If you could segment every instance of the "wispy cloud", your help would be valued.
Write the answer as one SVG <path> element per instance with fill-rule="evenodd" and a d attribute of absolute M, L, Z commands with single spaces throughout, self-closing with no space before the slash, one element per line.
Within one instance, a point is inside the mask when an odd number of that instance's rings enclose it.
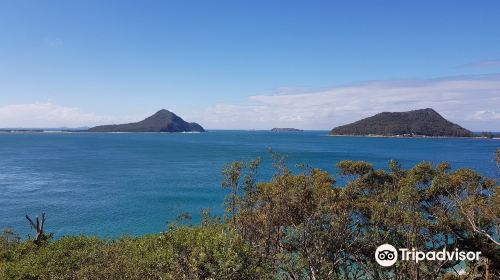
<path fill-rule="evenodd" d="M 61 106 L 48 102 L 43 103 L 15 104 L 0 107 L 0 127 L 4 128 L 11 127 L 22 127 L 37 128 L 41 127 L 45 128 L 52 127 L 63 127 L 61 126 L 72 127 L 88 126 L 106 123 L 125 121 L 125 119 L 121 118 L 97 115 L 98 114 L 84 112 L 78 108 Z"/>
<path fill-rule="evenodd" d="M 199 120 L 208 127 L 219 128 L 261 128 L 265 129 L 276 126 L 305 128 L 310 129 L 328 129 L 385 111 L 403 111 L 430 107 L 440 112 L 443 116 L 468 128 L 475 130 L 500 130 L 500 124 L 498 120 L 500 104 L 500 75 L 478 75 L 470 76 L 451 77 L 436 79 L 381 81 L 373 81 L 303 93 L 291 94 L 256 95 L 250 97 L 246 104 L 218 104 L 209 108 L 204 112 L 191 117 Z"/>
<path fill-rule="evenodd" d="M 469 116 L 471 117 L 467 118 L 470 120 L 487 121 L 500 121 L 500 111 L 496 111 L 480 110 Z"/>
<path fill-rule="evenodd" d="M 55 48 L 61 47 L 64 46 L 64 41 L 62 39 L 58 38 L 47 38 L 46 40 L 45 38 L 45 43 L 48 47 Z"/>
<path fill-rule="evenodd" d="M 490 60 L 486 60 L 478 61 L 466 64 L 461 66 L 461 68 L 483 68 L 496 67 L 500 67 L 500 59 L 494 59 Z"/>

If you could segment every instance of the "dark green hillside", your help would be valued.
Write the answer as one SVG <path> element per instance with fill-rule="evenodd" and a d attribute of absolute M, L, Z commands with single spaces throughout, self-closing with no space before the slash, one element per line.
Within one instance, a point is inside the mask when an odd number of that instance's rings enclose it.
<path fill-rule="evenodd" d="M 385 112 L 377 114 L 371 117 L 366 118 L 353 123 L 337 127 L 331 130 L 330 135 L 382 135 L 386 136 L 405 135 L 437 136 L 444 137 L 469 137 L 474 136 L 472 132 L 464 128 L 445 119 L 432 108 L 423 109 L 405 112 Z"/>
<path fill-rule="evenodd" d="M 170 111 L 163 109 L 151 116 L 137 123 L 133 123 L 114 125 L 109 125 L 97 126 L 89 129 L 90 132 L 204 132 L 205 130 L 198 123 L 189 123 Z"/>

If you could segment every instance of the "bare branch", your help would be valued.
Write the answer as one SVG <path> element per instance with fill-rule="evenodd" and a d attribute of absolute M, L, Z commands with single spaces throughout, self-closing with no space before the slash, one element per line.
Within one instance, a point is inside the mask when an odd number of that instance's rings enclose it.
<path fill-rule="evenodd" d="M 37 228 L 35 224 L 28 215 L 25 216 L 26 218 L 34 229 L 36 230 Z"/>

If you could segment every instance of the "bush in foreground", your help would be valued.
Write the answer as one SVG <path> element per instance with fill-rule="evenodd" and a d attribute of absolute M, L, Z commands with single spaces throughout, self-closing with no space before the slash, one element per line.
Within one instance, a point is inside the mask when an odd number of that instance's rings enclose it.
<path fill-rule="evenodd" d="M 256 279 L 261 278 L 260 269 L 253 264 L 249 248 L 240 240 L 224 225 L 210 225 L 189 227 L 185 226 L 172 228 L 166 233 L 136 237 L 125 237 L 114 240 L 100 239 L 96 237 L 76 236 L 63 237 L 38 247 L 32 241 L 21 241 L 8 232 L 0 238 L 0 279 L 211 279 Z"/>

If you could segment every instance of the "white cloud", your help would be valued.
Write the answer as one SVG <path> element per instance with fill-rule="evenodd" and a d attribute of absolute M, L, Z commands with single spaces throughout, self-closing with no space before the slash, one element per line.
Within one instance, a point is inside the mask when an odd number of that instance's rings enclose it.
<path fill-rule="evenodd" d="M 486 60 L 478 61 L 462 65 L 462 68 L 483 68 L 496 67 L 500 67 L 500 59 L 493 59 L 491 60 Z"/>
<path fill-rule="evenodd" d="M 246 128 L 267 129 L 271 127 L 293 127 L 309 129 L 330 129 L 336 126 L 348 123 L 384 111 L 403 111 L 424 108 L 434 108 L 446 118 L 472 130 L 495 130 L 500 131 L 497 108 L 500 108 L 500 75 L 489 75 L 485 76 L 468 76 L 421 80 L 374 81 L 303 93 L 289 94 L 261 95 L 251 96 L 246 104 L 242 105 L 226 104 L 218 104 L 209 108 L 203 113 L 195 115 L 192 119 L 200 120 L 206 127 L 221 128 Z"/>
<path fill-rule="evenodd" d="M 489 121 L 500 120 L 500 112 L 495 111 L 481 110 L 480 110 L 471 115 L 468 119 L 471 120 L 485 121 Z"/>
<path fill-rule="evenodd" d="M 184 119 L 197 122 L 207 128 L 258 129 L 268 129 L 274 127 L 294 127 L 306 129 L 328 129 L 385 111 L 404 111 L 422 108 L 434 108 L 446 118 L 469 129 L 477 131 L 500 131 L 500 75 L 480 75 L 418 80 L 374 81 L 310 91 L 291 89 L 281 89 L 274 95 L 253 95 L 240 104 L 216 104 L 196 113 L 188 114 L 177 112 Z M 148 115 L 141 112 L 131 112 L 126 116 L 106 116 L 84 111 L 78 108 L 62 106 L 48 102 L 44 103 L 17 104 L 0 107 L 0 127 L 74 127 L 137 121 Z"/>
<path fill-rule="evenodd" d="M 60 106 L 47 102 L 46 103 L 16 104 L 0 107 L 0 127 L 5 128 L 22 127 L 37 128 L 60 127 L 64 126 L 69 127 L 90 126 L 105 123 L 112 123 L 115 121 L 119 121 L 119 119 L 115 118 L 97 115 L 93 113 L 84 112 L 78 108 Z"/>

